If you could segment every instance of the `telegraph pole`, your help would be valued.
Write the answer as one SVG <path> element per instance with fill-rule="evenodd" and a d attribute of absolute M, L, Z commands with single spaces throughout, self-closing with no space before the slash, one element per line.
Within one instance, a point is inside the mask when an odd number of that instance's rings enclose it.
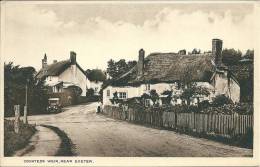
<path fill-rule="evenodd" d="M 25 93 L 25 99 L 24 114 L 24 119 L 23 120 L 24 124 L 27 124 L 28 122 L 27 117 L 28 103 L 28 78 L 26 81 L 26 85 L 25 90 L 26 88 Z"/>

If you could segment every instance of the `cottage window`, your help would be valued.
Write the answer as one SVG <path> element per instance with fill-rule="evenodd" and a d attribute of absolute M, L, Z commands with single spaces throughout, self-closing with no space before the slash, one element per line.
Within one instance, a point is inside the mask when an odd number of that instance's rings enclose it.
<path fill-rule="evenodd" d="M 150 90 L 150 84 L 146 84 L 146 90 Z"/>
<path fill-rule="evenodd" d="M 144 103 L 145 101 L 145 107 L 150 107 L 150 99 L 145 99 Z"/>
<path fill-rule="evenodd" d="M 107 90 L 107 95 L 109 98 L 110 94 L 110 90 Z"/>
<path fill-rule="evenodd" d="M 127 96 L 126 92 L 119 92 L 119 99 L 126 99 L 127 97 Z"/>

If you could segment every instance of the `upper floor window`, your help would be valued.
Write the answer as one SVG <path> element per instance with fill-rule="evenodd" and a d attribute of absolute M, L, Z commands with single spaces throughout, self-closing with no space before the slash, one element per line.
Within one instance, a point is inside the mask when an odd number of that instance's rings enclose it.
<path fill-rule="evenodd" d="M 119 92 L 119 98 L 122 99 L 126 99 L 127 97 L 127 93 L 125 92 Z"/>
<path fill-rule="evenodd" d="M 110 90 L 107 90 L 107 95 L 109 98 L 110 94 Z"/>

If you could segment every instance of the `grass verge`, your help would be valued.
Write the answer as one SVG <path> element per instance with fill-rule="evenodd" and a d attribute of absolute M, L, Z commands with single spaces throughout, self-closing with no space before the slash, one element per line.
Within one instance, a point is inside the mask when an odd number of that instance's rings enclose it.
<path fill-rule="evenodd" d="M 11 156 L 13 155 L 15 151 L 23 148 L 28 144 L 31 137 L 36 131 L 35 126 L 34 126 L 27 124 L 22 124 L 24 123 L 20 122 L 20 130 L 18 134 L 17 135 L 14 131 L 14 121 L 12 120 L 4 120 L 4 156 Z"/>

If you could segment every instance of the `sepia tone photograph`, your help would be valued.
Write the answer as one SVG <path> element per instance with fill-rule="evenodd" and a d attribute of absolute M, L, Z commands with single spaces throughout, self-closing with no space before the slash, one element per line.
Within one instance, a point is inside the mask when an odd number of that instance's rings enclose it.
<path fill-rule="evenodd" d="M 184 3 L 171 1 L 171 2 L 128 1 L 110 2 L 74 2 L 66 1 L 57 3 L 44 1 L 3 1 L 1 5 L 1 63 L 3 71 L 2 81 L 3 99 L 2 126 L 3 157 L 143 157 L 246 157 L 253 158 L 254 142 L 254 66 L 256 2 L 194 2 Z M 28 165 L 35 162 L 28 159 Z M 93 163 L 90 158 L 88 163 Z"/>

